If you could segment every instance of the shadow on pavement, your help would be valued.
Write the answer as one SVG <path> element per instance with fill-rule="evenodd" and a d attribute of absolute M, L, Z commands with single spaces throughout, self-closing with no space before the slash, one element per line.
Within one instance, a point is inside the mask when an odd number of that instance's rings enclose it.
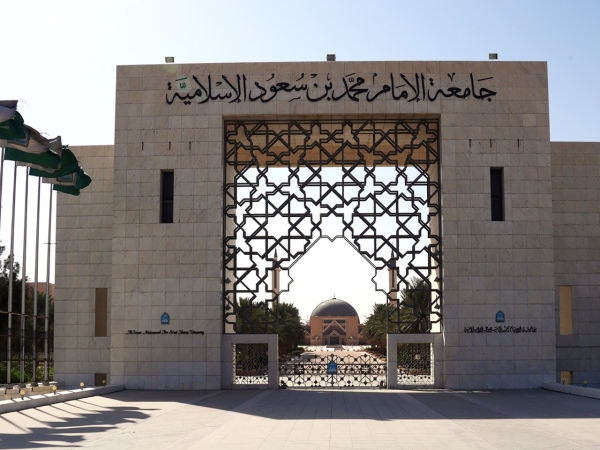
<path fill-rule="evenodd" d="M 445 418 L 454 420 L 467 419 L 503 419 L 512 418 L 535 419 L 600 418 L 600 400 L 570 395 L 538 389 L 526 390 L 507 390 L 470 392 L 424 391 L 413 392 L 384 390 L 380 391 L 287 389 L 275 391 L 258 391 L 264 394 L 252 401 L 235 408 L 235 400 L 257 391 L 223 391 L 218 395 L 196 403 L 194 405 L 229 410 L 233 407 L 239 413 L 281 420 L 347 419 L 374 420 L 436 420 Z"/>
<path fill-rule="evenodd" d="M 122 391 L 104 396 L 100 402 L 90 398 L 0 415 L 0 448 L 76 447 L 107 434 L 112 430 L 119 429 L 154 418 L 160 427 L 168 416 L 158 417 L 162 414 L 180 409 L 179 416 L 193 420 L 194 428 L 200 426 L 198 419 L 203 417 L 211 430 L 228 422 L 232 417 L 249 416 L 285 421 L 322 420 L 338 419 L 364 421 L 434 420 L 555 419 L 600 419 L 600 400 L 553 392 L 540 389 L 467 392 L 447 391 L 339 390 L 286 389 L 273 391 L 261 390 L 197 391 Z M 222 416 L 233 411 L 234 416 Z"/>
<path fill-rule="evenodd" d="M 102 407 L 102 411 L 92 411 L 75 407 L 77 401 L 68 402 L 69 411 L 61 404 L 55 404 L 36 409 L 35 417 L 31 410 L 26 410 L 0 415 L 0 448 L 37 448 L 60 447 L 71 447 L 75 444 L 83 442 L 85 434 L 94 433 L 100 433 L 121 427 L 129 423 L 136 423 L 149 417 L 148 410 L 135 407 Z M 41 426 L 35 426 L 26 428 L 19 424 L 22 420 L 39 422 Z M 20 429 L 20 433 L 5 432 L 8 426 Z M 72 416 L 67 419 L 61 416 L 65 414 Z"/>

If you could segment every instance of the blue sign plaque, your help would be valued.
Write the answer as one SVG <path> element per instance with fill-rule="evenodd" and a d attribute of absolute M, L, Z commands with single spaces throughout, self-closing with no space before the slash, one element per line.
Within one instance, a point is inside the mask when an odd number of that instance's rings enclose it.
<path fill-rule="evenodd" d="M 497 323 L 501 323 L 505 322 L 505 315 L 501 310 L 496 313 L 496 321 Z"/>
<path fill-rule="evenodd" d="M 166 325 L 170 324 L 170 317 L 168 313 L 166 312 L 164 312 L 161 316 L 161 325 Z"/>
<path fill-rule="evenodd" d="M 337 364 L 333 361 L 332 361 L 327 364 L 327 374 L 337 374 Z"/>

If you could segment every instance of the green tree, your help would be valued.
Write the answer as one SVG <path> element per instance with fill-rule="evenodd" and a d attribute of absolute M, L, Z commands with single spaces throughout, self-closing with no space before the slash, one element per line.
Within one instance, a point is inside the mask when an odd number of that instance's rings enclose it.
<path fill-rule="evenodd" d="M 386 304 L 375 303 L 373 307 L 373 312 L 367 317 L 363 331 L 365 338 L 370 345 L 376 347 L 380 353 L 386 353 L 387 343 L 387 333 L 400 333 L 400 326 L 397 322 L 398 314 L 398 310 L 394 310 Z"/>
<path fill-rule="evenodd" d="M 29 281 L 21 277 L 20 266 L 18 262 L 13 262 L 13 279 L 12 312 L 16 313 L 12 317 L 11 349 L 13 365 L 18 364 L 21 342 L 21 321 L 22 283 Z M 8 321 L 10 262 L 10 256 L 0 262 L 0 349 L 6 349 L 8 329 Z M 31 354 L 33 350 L 33 332 L 34 322 L 33 318 L 34 308 L 34 297 L 32 288 L 26 288 L 25 315 L 25 353 Z M 45 301 L 46 297 L 44 293 L 38 293 L 37 303 L 36 340 L 36 350 L 39 354 L 44 351 L 44 321 Z M 52 298 L 49 298 L 49 319 L 48 340 L 49 352 L 53 351 L 54 308 Z M 0 246 L 0 257 L 5 250 L 5 246 Z M 5 377 L 5 365 L 3 370 L 0 377 Z M 4 359 L 4 354 L 0 359 Z"/>
<path fill-rule="evenodd" d="M 240 298 L 237 303 L 236 308 L 236 332 L 242 334 L 278 334 L 278 338 L 279 354 L 289 353 L 304 341 L 304 334 L 299 311 L 294 305 L 290 303 L 280 302 L 273 304 L 271 308 L 266 308 L 264 302 L 259 302 L 255 303 L 246 298 Z"/>
<path fill-rule="evenodd" d="M 7 349 L 6 342 L 8 331 L 9 290 L 10 268 L 10 256 L 0 262 L 0 337 L 3 341 L 0 348 Z M 13 264 L 13 272 L 12 276 L 13 286 L 12 298 L 10 302 L 11 309 L 15 313 L 21 313 L 22 280 L 19 278 L 20 272 L 20 265 L 16 260 Z M 20 347 L 20 316 L 14 314 L 12 317 L 11 350 L 13 354 L 19 351 Z M 0 246 L 0 256 L 5 252 L 5 246 Z"/>
<path fill-rule="evenodd" d="M 398 308 L 384 304 L 374 304 L 372 313 L 366 319 L 363 334 L 369 344 L 376 347 L 380 352 L 385 352 L 387 345 L 387 334 L 404 333 L 410 334 L 428 332 L 430 324 L 430 303 L 431 293 L 430 286 L 426 280 L 414 277 L 409 280 L 408 286 L 401 291 L 401 303 Z"/>
<path fill-rule="evenodd" d="M 399 309 L 401 328 L 403 333 L 425 333 L 429 331 L 430 325 L 431 303 L 431 287 L 428 281 L 413 276 L 409 281 L 407 288 L 403 289 L 401 295 L 401 303 Z"/>
<path fill-rule="evenodd" d="M 283 354 L 289 353 L 304 342 L 304 330 L 302 325 L 299 311 L 293 304 L 289 303 L 279 302 L 275 308 L 276 314 L 278 318 L 278 338 L 279 352 Z"/>
<path fill-rule="evenodd" d="M 388 321 L 388 309 L 386 304 L 377 303 L 373 305 L 373 311 L 367 318 L 364 325 L 363 334 L 365 338 L 370 345 L 375 347 L 380 351 L 385 351 L 387 344 L 387 335 L 388 331 L 385 323 Z"/>

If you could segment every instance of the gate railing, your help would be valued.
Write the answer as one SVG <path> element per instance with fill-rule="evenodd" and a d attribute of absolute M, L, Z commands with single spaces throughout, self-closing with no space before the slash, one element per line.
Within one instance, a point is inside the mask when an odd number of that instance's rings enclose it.
<path fill-rule="evenodd" d="M 397 382 L 399 386 L 408 385 L 434 385 L 435 372 L 434 359 L 433 344 L 429 343 L 399 343 L 396 348 L 397 352 Z M 395 350 L 391 347 L 390 351 Z"/>
<path fill-rule="evenodd" d="M 320 355 L 313 353 L 304 353 L 284 362 L 279 362 L 279 378 L 280 388 L 289 387 L 299 388 L 330 387 L 379 387 L 383 388 L 387 386 L 387 363 L 367 353 L 357 355 L 333 353 L 326 355 Z"/>
<path fill-rule="evenodd" d="M 443 388 L 443 336 L 439 333 L 431 333 L 429 334 L 388 334 L 387 342 L 388 354 L 388 384 L 390 388 L 408 389 L 417 388 Z"/>
<path fill-rule="evenodd" d="M 26 352 L 24 355 L 24 369 L 25 381 L 28 382 L 33 380 L 33 371 L 34 365 L 36 373 L 35 381 L 40 382 L 44 380 L 44 376 L 45 352 L 38 352 L 35 354 L 31 352 Z M 0 351 L 0 384 L 6 383 L 6 375 L 7 351 Z M 20 374 L 21 353 L 11 353 L 11 371 Z M 51 351 L 48 355 L 48 366 L 49 380 L 53 380 L 54 355 Z"/>
<path fill-rule="evenodd" d="M 223 389 L 277 389 L 277 368 L 278 338 L 276 334 L 223 334 L 221 338 L 221 380 Z"/>

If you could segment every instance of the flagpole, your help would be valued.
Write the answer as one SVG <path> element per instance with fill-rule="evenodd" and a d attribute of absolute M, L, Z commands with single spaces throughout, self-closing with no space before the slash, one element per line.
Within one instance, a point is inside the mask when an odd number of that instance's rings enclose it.
<path fill-rule="evenodd" d="M 48 310 L 49 312 L 49 288 L 50 268 L 51 246 L 51 234 L 52 212 L 52 201 L 53 185 L 50 184 L 49 218 L 48 223 L 48 240 L 47 263 L 46 284 L 45 307 L 45 313 L 44 311 L 45 319 L 44 346 L 45 355 L 44 372 L 44 382 L 48 382 L 48 367 L 49 363 L 48 354 L 48 339 L 49 317 Z"/>
<path fill-rule="evenodd" d="M 20 348 L 20 383 L 24 383 L 25 355 L 25 322 L 26 290 L 26 263 L 27 241 L 27 224 L 28 202 L 28 182 L 29 178 L 28 173 L 28 167 L 25 167 L 25 173 L 26 177 L 25 188 L 24 219 L 23 250 L 23 256 L 21 278 L 21 325 Z"/>
<path fill-rule="evenodd" d="M 0 229 L 1 227 L 1 220 L 2 204 L 1 206 L 2 200 L 2 195 L 3 177 L 4 157 L 4 153 L 5 149 L 3 147 L 2 150 L 2 156 L 0 164 Z"/>
<path fill-rule="evenodd" d="M 37 206 L 36 240 L 34 279 L 33 306 L 33 360 L 32 381 L 36 383 L 36 372 L 38 360 L 37 355 L 37 321 L 38 307 L 37 303 L 38 299 L 38 275 L 39 253 L 39 236 L 40 214 L 40 204 L 41 182 L 41 178 L 38 176 Z"/>
<path fill-rule="evenodd" d="M 7 384 L 9 384 L 11 379 L 12 354 L 11 350 L 12 340 L 12 313 L 13 281 L 13 275 L 14 257 L 13 253 L 15 220 L 15 205 L 16 191 L 17 169 L 17 165 L 15 161 L 14 165 L 13 186 L 12 213 L 11 230 L 11 235 L 9 252 L 9 281 L 8 304 L 8 320 L 7 343 Z"/>
<path fill-rule="evenodd" d="M 2 147 L 0 166 L 0 229 L 1 227 L 1 222 L 2 202 L 2 193 L 3 179 L 4 157 L 4 147 Z M 10 380 L 8 376 L 6 382 L 7 384 L 11 381 Z M 11 374 L 9 370 L 7 370 L 7 374 Z M 7 335 L 7 341 L 8 339 L 8 333 Z"/>

